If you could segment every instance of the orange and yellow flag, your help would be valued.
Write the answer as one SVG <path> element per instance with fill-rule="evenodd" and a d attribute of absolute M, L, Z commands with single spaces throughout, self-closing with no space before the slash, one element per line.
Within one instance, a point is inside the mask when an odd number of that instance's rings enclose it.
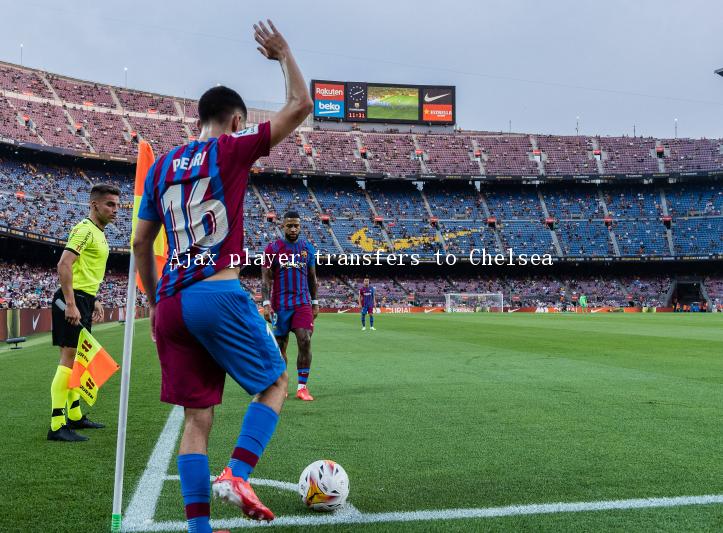
<path fill-rule="evenodd" d="M 118 370 L 119 366 L 108 353 L 84 327 L 80 334 L 73 367 L 68 386 L 72 389 L 77 389 L 83 399 L 91 406 L 96 402 L 99 388 Z"/>
<path fill-rule="evenodd" d="M 154 162 L 155 158 L 152 148 L 148 142 L 141 140 L 139 145 L 135 178 L 134 196 L 131 239 L 131 247 L 132 245 L 138 218 L 138 213 L 143 192 L 145 180 L 148 172 Z M 154 253 L 157 272 L 161 272 L 165 264 L 168 253 L 168 247 L 165 232 L 161 231 L 154 242 Z M 140 277 L 136 274 L 137 287 L 143 292 L 146 292 L 141 282 Z"/>

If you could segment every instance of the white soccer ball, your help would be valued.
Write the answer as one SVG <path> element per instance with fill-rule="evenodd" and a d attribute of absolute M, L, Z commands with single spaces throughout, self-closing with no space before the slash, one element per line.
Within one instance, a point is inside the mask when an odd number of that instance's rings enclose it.
<path fill-rule="evenodd" d="M 330 460 L 318 460 L 306 467 L 300 476 L 298 488 L 301 499 L 305 506 L 316 511 L 332 511 L 339 508 L 346 502 L 349 492 L 349 478 L 342 466 Z"/>

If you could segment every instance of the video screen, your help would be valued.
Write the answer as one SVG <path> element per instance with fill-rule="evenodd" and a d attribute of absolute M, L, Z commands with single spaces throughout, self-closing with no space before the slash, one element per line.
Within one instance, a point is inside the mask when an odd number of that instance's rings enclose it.
<path fill-rule="evenodd" d="M 378 86 L 368 85 L 367 102 L 367 116 L 369 119 L 384 120 L 394 120 L 415 121 L 419 120 L 419 88 Z"/>

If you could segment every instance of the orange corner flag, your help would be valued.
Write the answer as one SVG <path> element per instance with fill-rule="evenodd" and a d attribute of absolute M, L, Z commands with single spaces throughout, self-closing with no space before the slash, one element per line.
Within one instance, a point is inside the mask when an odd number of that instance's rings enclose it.
<path fill-rule="evenodd" d="M 155 159 L 152 148 L 148 142 L 141 140 L 139 144 L 135 180 L 132 224 L 131 239 L 131 247 L 138 219 L 138 213 L 144 189 L 145 180 L 149 170 L 153 164 Z M 157 272 L 161 272 L 165 264 L 168 253 L 168 248 L 165 233 L 161 231 L 154 242 L 154 253 Z M 139 276 L 136 273 L 137 286 L 142 292 L 146 293 Z"/>
<path fill-rule="evenodd" d="M 68 386 L 72 389 L 78 389 L 81 396 L 89 405 L 93 405 L 97 399 L 99 389 L 120 367 L 108 353 L 84 327 L 80 334 L 73 367 Z"/>

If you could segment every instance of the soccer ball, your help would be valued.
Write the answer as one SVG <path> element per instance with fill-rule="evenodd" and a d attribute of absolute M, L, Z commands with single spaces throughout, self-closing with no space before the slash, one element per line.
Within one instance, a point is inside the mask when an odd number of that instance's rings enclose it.
<path fill-rule="evenodd" d="M 316 511 L 332 511 L 339 508 L 345 503 L 349 493 L 349 481 L 348 476 L 342 466 L 330 460 L 318 460 L 306 467 L 300 476 L 298 488 L 302 502 L 309 508 Z"/>

